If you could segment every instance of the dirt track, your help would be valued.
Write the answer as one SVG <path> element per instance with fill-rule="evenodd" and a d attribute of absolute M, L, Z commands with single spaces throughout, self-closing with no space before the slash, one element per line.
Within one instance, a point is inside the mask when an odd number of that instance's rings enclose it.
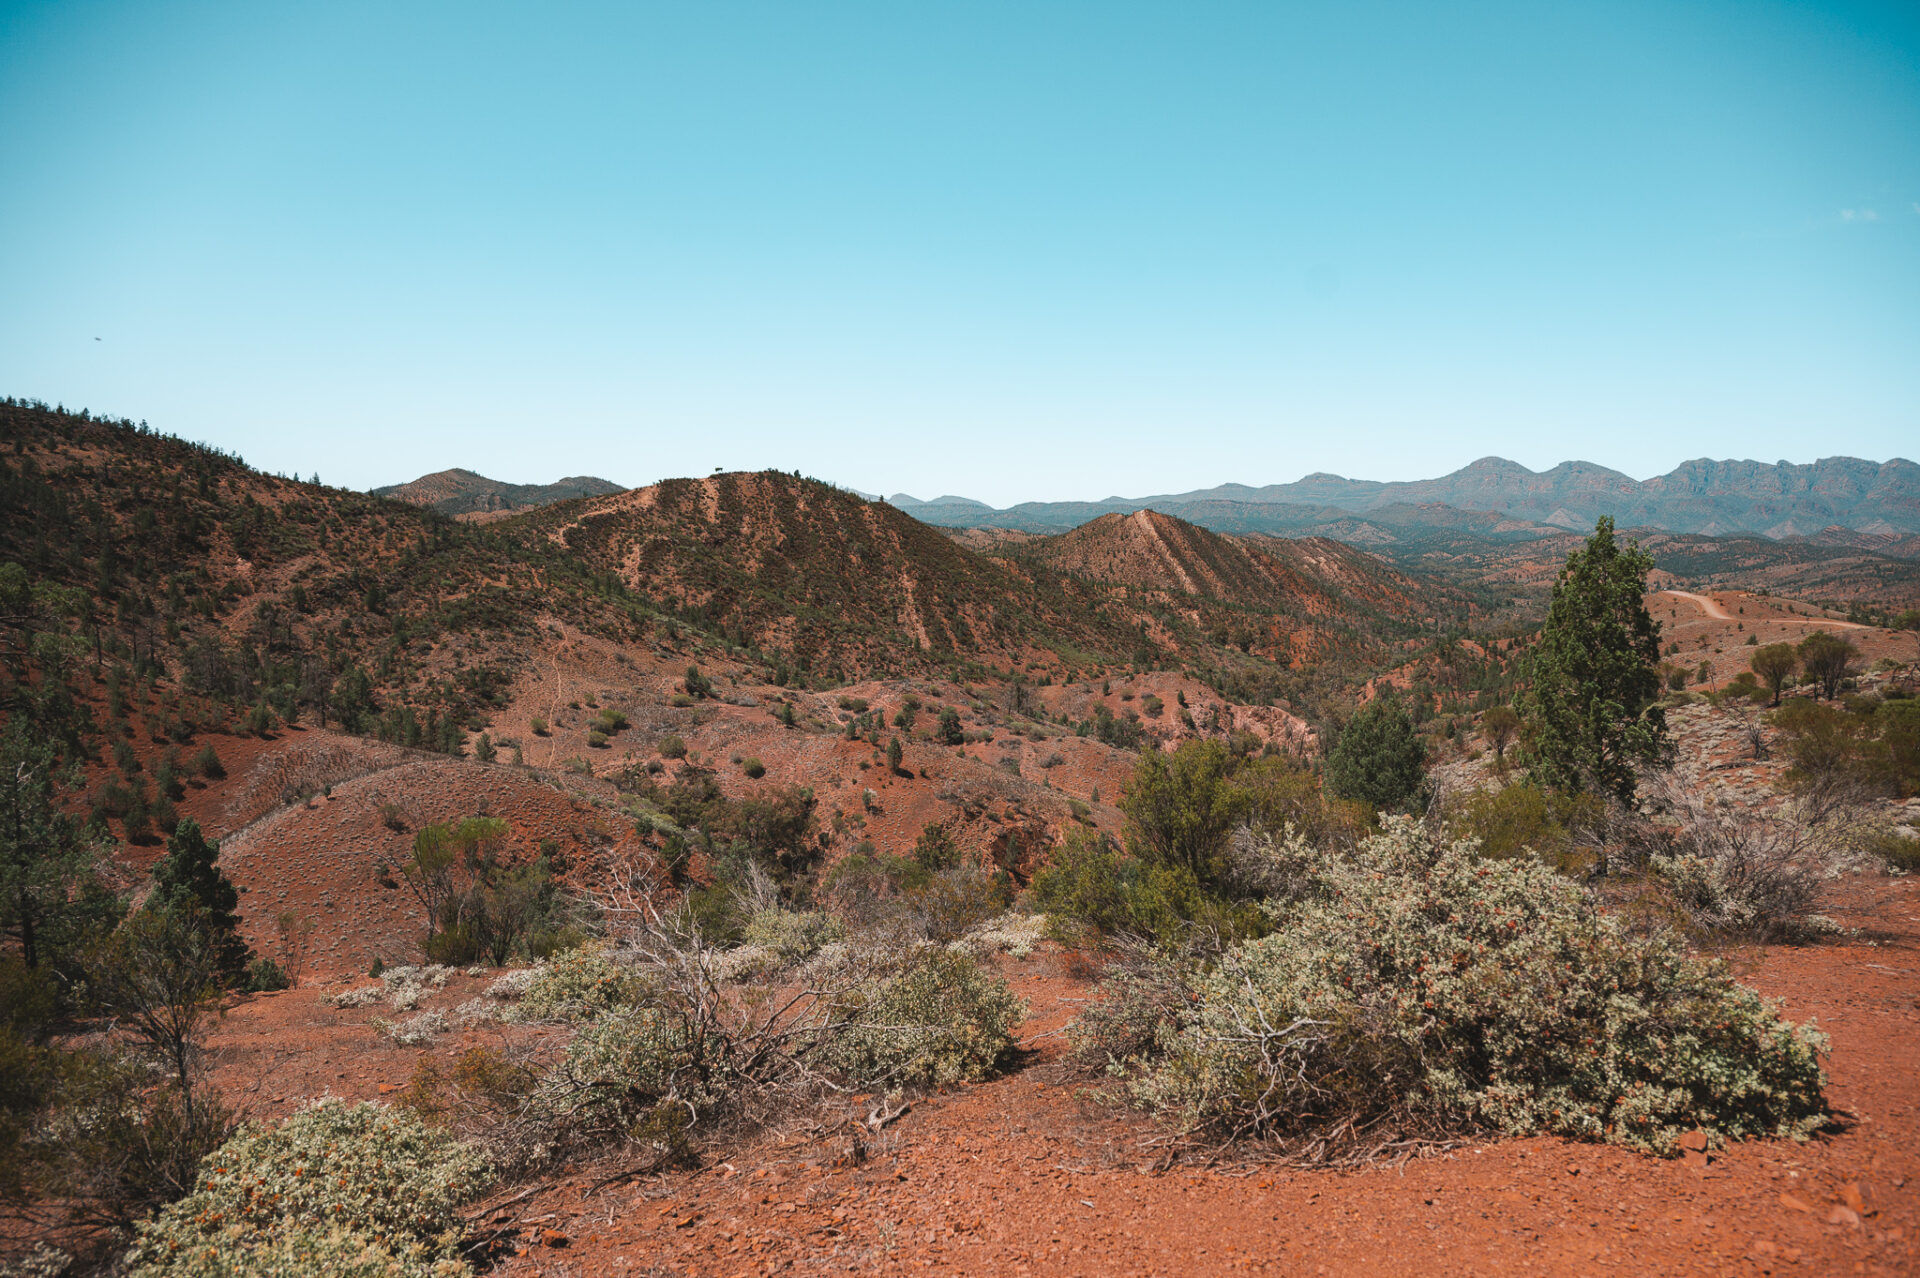
<path fill-rule="evenodd" d="M 1715 601 L 1700 594 L 1674 589 L 1668 589 L 1660 593 L 1688 600 L 1700 606 L 1710 619 L 1721 621 L 1733 621 L 1734 617 Z M 1871 628 L 1854 622 L 1843 621 L 1820 617 L 1783 617 L 1775 616 L 1768 619 L 1774 624 L 1817 626 L 1823 628 L 1860 630 Z"/>

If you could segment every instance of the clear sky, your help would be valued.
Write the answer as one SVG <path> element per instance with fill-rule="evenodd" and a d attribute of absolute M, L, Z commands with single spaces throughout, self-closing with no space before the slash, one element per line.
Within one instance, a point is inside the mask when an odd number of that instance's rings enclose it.
<path fill-rule="evenodd" d="M 1646 477 L 1689 457 L 1920 456 L 1920 4 L 1590 3 L 776 3 L 23 3 L 0 0 L 0 392 L 90 408 L 238 450 L 260 467 L 362 488 L 457 464 L 519 482 L 592 472 L 630 485 L 722 467 L 794 469 L 870 491 L 968 495 L 999 504 L 1288 481 L 1318 469 L 1374 479 L 1425 478 L 1494 452 L 1539 469 L 1575 456 Z"/>

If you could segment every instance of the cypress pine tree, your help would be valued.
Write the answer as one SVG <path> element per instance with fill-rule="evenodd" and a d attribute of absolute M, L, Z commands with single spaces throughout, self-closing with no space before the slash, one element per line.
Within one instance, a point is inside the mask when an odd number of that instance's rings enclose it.
<path fill-rule="evenodd" d="M 238 934 L 238 890 L 217 866 L 218 842 L 205 839 L 196 820 L 183 817 L 168 841 L 168 854 L 153 867 L 154 888 L 146 908 L 166 910 L 182 906 L 191 907 L 215 944 L 219 970 L 224 977 L 237 978 L 244 974 L 252 953 Z"/>
<path fill-rule="evenodd" d="M 1635 763 L 1663 764 L 1671 755 L 1660 697 L 1659 628 L 1645 606 L 1645 578 L 1654 561 L 1636 545 L 1618 547 L 1611 517 L 1602 517 L 1583 548 L 1572 553 L 1553 589 L 1549 615 L 1527 665 L 1528 686 L 1521 699 L 1525 762 L 1541 781 L 1568 792 L 1597 791 L 1631 802 L 1636 790 Z"/>
<path fill-rule="evenodd" d="M 1377 809 L 1396 810 L 1411 801 L 1419 791 L 1424 778 L 1424 748 L 1399 697 L 1388 693 L 1372 700 L 1347 724 L 1325 762 L 1326 787 L 1335 797 L 1362 800 Z"/>

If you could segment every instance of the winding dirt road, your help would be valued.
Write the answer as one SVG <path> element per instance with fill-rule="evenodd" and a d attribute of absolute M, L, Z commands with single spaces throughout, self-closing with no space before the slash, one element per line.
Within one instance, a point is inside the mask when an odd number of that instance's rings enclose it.
<path fill-rule="evenodd" d="M 1710 619 L 1725 621 L 1735 620 L 1722 607 L 1708 597 L 1692 592 L 1669 589 L 1661 593 L 1688 600 L 1700 605 Z M 1769 621 L 1784 624 L 1815 625 L 1840 629 L 1865 629 L 1869 627 L 1856 623 L 1823 618 L 1773 617 Z"/>

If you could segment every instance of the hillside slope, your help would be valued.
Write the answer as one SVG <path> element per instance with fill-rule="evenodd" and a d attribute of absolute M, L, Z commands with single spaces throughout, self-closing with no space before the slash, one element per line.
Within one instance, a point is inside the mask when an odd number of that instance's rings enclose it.
<path fill-rule="evenodd" d="M 456 468 L 426 475 L 407 483 L 376 488 L 374 495 L 432 509 L 450 516 L 499 513 L 539 507 L 567 500 L 624 492 L 623 486 L 594 476 L 572 476 L 544 485 L 514 484 L 492 479 L 468 470 Z"/>
<path fill-rule="evenodd" d="M 1366 553 L 1324 538 L 1291 540 L 1271 537 L 1230 538 L 1155 510 L 1101 516 L 1067 533 L 1028 544 L 1028 555 L 1039 562 L 1104 583 L 1196 596 L 1246 608 L 1315 617 L 1356 619 L 1362 611 L 1410 617 L 1433 610 L 1431 590 Z"/>
<path fill-rule="evenodd" d="M 904 667 L 918 653 L 1020 662 L 1065 646 L 1111 655 L 1128 647 L 1127 627 L 1096 607 L 1094 597 L 1063 574 L 1021 567 L 974 553 L 894 508 L 823 483 L 774 472 L 751 472 L 670 481 L 516 521 L 631 587 L 762 649 L 789 652 L 813 668 L 849 672 Z"/>

